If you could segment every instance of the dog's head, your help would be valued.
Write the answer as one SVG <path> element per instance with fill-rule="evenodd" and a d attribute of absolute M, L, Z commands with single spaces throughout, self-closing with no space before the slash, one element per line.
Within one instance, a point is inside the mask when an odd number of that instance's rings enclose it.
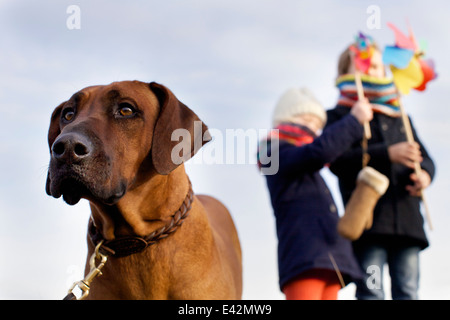
<path fill-rule="evenodd" d="M 167 175 L 183 162 L 192 157 L 200 147 L 211 139 L 206 127 L 194 112 L 178 100 L 170 90 L 163 86 L 153 82 L 149 84 L 136 81 L 115 82 L 109 85 L 88 87 L 76 93 L 67 101 L 59 105 L 52 114 L 48 137 L 51 156 L 46 187 L 46 193 L 58 199 L 61 195 L 68 204 L 75 204 L 82 198 L 106 204 L 114 204 L 135 184 L 144 176 L 148 178 L 153 174 Z M 173 138 L 173 134 L 177 129 L 186 135 Z"/>

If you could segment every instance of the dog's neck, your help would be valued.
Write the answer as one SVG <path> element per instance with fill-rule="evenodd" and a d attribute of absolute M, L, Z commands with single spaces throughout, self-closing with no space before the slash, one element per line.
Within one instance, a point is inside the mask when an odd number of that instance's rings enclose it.
<path fill-rule="evenodd" d="M 168 175 L 154 175 L 146 182 L 130 188 L 118 203 L 114 205 L 107 205 L 90 202 L 92 217 L 96 226 L 106 240 L 112 240 L 117 237 L 134 235 L 141 236 L 145 236 L 162 227 L 170 220 L 172 215 L 179 209 L 183 202 L 189 189 L 189 181 L 182 164 Z M 148 199 L 152 199 L 151 203 Z"/>

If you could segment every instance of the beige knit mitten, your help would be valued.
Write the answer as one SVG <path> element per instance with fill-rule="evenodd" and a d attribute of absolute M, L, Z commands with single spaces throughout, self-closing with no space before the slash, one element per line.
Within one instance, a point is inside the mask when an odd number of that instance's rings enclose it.
<path fill-rule="evenodd" d="M 373 211 L 378 200 L 386 191 L 389 185 L 389 180 L 387 177 L 371 167 L 366 167 L 360 171 L 357 178 L 357 184 L 346 206 L 344 215 L 339 220 L 337 228 L 340 235 L 351 240 L 355 240 L 359 238 L 365 229 L 370 229 L 373 221 Z"/>

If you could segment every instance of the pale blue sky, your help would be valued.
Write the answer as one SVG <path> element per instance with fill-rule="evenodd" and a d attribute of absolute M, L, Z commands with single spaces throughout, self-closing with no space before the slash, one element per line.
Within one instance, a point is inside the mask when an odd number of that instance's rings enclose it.
<path fill-rule="evenodd" d="M 445 161 L 450 155 L 450 131 L 446 129 L 450 113 L 446 105 L 450 86 L 449 69 L 449 5 L 447 1 L 348 1 L 250 0 L 90 1 L 23 1 L 1 0 L 0 5 L 0 165 L 0 299 L 61 299 L 84 267 L 86 248 L 85 236 L 90 207 L 85 200 L 73 207 L 45 195 L 45 180 L 49 156 L 46 138 L 51 112 L 58 104 L 85 86 L 123 80 L 157 81 L 167 86 L 209 126 L 225 133 L 226 129 L 260 130 L 270 128 L 272 111 L 279 96 L 290 86 L 308 86 L 327 109 L 333 107 L 338 94 L 334 84 L 337 57 L 359 30 L 372 35 L 382 47 L 393 42 L 393 34 L 385 23 L 392 22 L 405 31 L 408 17 L 418 39 L 428 41 L 428 55 L 435 59 L 439 78 L 423 93 L 412 92 L 403 101 L 437 166 L 436 181 L 426 192 L 435 229 L 427 232 L 432 245 L 421 255 L 421 280 L 420 297 L 424 299 L 450 299 L 450 276 L 447 272 L 450 268 L 447 202 L 450 186 L 450 173 Z M 260 176 L 254 164 L 235 164 L 201 165 L 193 163 L 186 166 L 196 192 L 210 194 L 222 200 L 232 213 L 240 235 L 244 260 L 244 299 L 284 299 L 278 288 L 275 226 L 264 178 Z M 66 27 L 67 7 L 74 4 L 81 8 L 81 30 L 70 30 Z M 380 7 L 381 29 L 368 30 L 366 23 L 369 15 L 365 12 L 370 4 Z M 325 170 L 324 174 L 339 205 L 335 178 Z M 339 295 L 343 299 L 353 299 L 354 286 L 349 286 Z"/>

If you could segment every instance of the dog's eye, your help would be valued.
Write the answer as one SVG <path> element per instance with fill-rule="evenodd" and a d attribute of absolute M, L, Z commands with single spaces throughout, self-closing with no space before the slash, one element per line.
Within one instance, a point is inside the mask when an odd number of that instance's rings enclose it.
<path fill-rule="evenodd" d="M 69 108 L 68 108 L 63 111 L 62 117 L 64 120 L 69 122 L 72 121 L 75 115 L 75 113 L 73 109 Z"/>
<path fill-rule="evenodd" d="M 132 105 L 128 103 L 120 103 L 118 112 L 120 116 L 125 117 L 130 117 L 134 115 L 135 113 L 135 111 Z"/>

